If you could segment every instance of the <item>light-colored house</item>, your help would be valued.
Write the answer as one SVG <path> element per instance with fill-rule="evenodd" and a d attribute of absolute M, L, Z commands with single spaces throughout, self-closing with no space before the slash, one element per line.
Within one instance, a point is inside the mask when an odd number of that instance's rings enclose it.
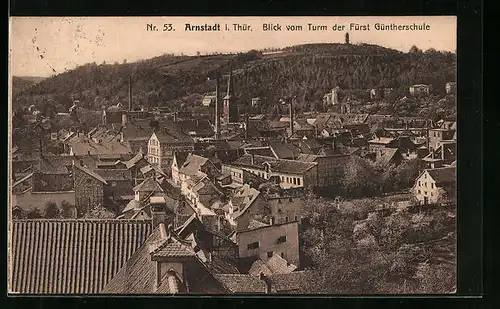
<path fill-rule="evenodd" d="M 429 95 L 431 90 L 431 85 L 419 84 L 417 84 L 409 87 L 409 91 L 411 95 L 417 95 L 422 94 Z"/>
<path fill-rule="evenodd" d="M 412 189 L 413 193 L 417 200 L 424 204 L 430 204 L 438 202 L 444 198 L 450 200 L 454 199 L 456 195 L 456 167 L 446 167 L 430 169 L 426 169 L 418 176 Z"/>
<path fill-rule="evenodd" d="M 158 167 L 163 171 L 170 171 L 173 157 L 175 152 L 192 152 L 194 149 L 194 140 L 186 134 L 182 133 L 178 130 L 172 130 L 165 128 L 162 130 L 158 130 L 157 132 L 153 132 L 148 142 L 148 147 L 147 160 L 153 165 Z"/>
<path fill-rule="evenodd" d="M 238 246 L 240 258 L 249 257 L 257 257 L 266 263 L 274 255 L 278 255 L 289 262 L 298 266 L 300 265 L 299 250 L 299 225 L 297 221 L 293 221 L 287 223 L 271 225 L 262 225 L 257 227 L 236 232 L 233 237 Z"/>

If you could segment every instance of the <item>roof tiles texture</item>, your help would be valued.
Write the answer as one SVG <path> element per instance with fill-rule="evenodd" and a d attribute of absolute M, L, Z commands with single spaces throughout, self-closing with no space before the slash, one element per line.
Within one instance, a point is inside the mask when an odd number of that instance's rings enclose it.
<path fill-rule="evenodd" d="M 90 294 L 100 292 L 106 284 L 145 241 L 152 231 L 151 221 L 92 220 L 23 220 L 12 222 L 12 230 L 11 257 L 12 257 L 10 290 L 14 293 L 29 294 Z"/>

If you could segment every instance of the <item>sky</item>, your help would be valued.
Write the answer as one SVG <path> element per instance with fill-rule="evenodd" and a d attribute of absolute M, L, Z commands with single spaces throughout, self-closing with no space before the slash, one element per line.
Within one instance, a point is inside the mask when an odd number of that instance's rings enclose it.
<path fill-rule="evenodd" d="M 456 16 L 376 17 L 300 17 L 10 17 L 9 48 L 10 74 L 16 76 L 38 76 L 45 77 L 61 73 L 87 63 L 98 63 L 131 62 L 147 59 L 168 53 L 191 55 L 217 52 L 221 53 L 240 52 L 269 47 L 282 47 L 310 43 L 344 43 L 345 32 L 349 32 L 351 43 L 364 43 L 375 44 L 406 52 L 414 45 L 423 50 L 431 48 L 438 50 L 456 52 Z M 185 31 L 185 23 L 194 25 L 213 24 L 219 23 L 222 31 L 226 23 L 231 29 L 235 23 L 250 25 L 252 31 L 232 31 L 208 32 Z M 430 29 L 426 31 L 382 31 L 374 29 L 376 23 L 405 25 L 426 23 Z M 263 24 L 281 25 L 281 31 L 263 31 Z M 327 30 L 308 31 L 308 24 L 327 26 Z M 285 25 L 302 25 L 303 31 L 287 31 Z M 360 27 L 349 29 L 352 22 L 361 26 L 370 25 L 370 30 Z M 173 31 L 162 31 L 163 24 L 172 24 Z M 147 24 L 155 25 L 159 31 L 147 31 Z M 334 25 L 343 25 L 345 29 L 340 31 L 332 29 Z"/>

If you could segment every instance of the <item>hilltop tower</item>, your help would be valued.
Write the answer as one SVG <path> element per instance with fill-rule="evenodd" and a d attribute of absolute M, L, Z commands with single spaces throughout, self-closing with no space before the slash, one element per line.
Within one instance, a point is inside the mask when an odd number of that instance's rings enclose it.
<path fill-rule="evenodd" d="M 349 34 L 350 33 L 346 32 L 345 37 L 345 44 L 349 44 Z"/>
<path fill-rule="evenodd" d="M 232 76 L 232 66 L 230 62 L 230 71 L 229 76 L 227 82 L 227 90 L 226 95 L 223 99 L 223 119 L 224 123 L 234 123 L 238 122 L 238 107 L 236 102 L 236 98 L 234 95 Z"/>

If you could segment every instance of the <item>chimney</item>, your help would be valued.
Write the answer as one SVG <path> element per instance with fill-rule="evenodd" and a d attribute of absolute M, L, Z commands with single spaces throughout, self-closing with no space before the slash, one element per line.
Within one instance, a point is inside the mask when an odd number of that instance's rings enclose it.
<path fill-rule="evenodd" d="M 127 114 L 124 110 L 122 113 L 122 126 L 125 127 L 126 127 L 127 122 L 128 118 L 127 120 Z"/>
<path fill-rule="evenodd" d="M 251 153 L 251 163 L 253 166 L 255 161 L 254 160 L 254 155 L 255 154 Z"/>
<path fill-rule="evenodd" d="M 290 102 L 289 114 L 290 122 L 290 135 L 291 137 L 294 133 L 294 127 L 293 129 L 294 121 L 294 114 L 293 107 L 294 109 L 293 102 L 295 99 L 295 97 L 293 97 Z"/>
<path fill-rule="evenodd" d="M 249 126 L 249 121 L 248 108 L 245 113 L 245 140 L 248 141 L 249 135 L 248 136 Z"/>
<path fill-rule="evenodd" d="M 220 114 L 219 107 L 220 109 L 219 102 L 219 83 L 220 77 L 217 71 L 216 81 L 215 98 L 215 124 L 214 122 L 215 130 L 215 139 L 217 139 L 219 138 Z"/>
<path fill-rule="evenodd" d="M 261 271 L 259 278 L 260 276 L 260 280 L 264 281 L 264 282 L 266 285 L 265 293 L 267 294 L 271 294 L 271 290 L 272 286 L 270 281 Z"/>
<path fill-rule="evenodd" d="M 177 122 L 177 113 L 176 110 L 173 114 L 173 122 Z"/>
<path fill-rule="evenodd" d="M 128 107 L 129 111 L 131 111 L 133 110 L 132 101 L 132 79 L 130 75 L 129 77 L 128 94 Z"/>
<path fill-rule="evenodd" d="M 164 224 L 166 219 L 166 205 L 164 204 L 157 204 L 155 205 L 151 205 L 151 215 L 154 227 L 158 226 L 160 224 Z M 167 229 L 167 236 L 170 237 L 170 231 L 171 230 Z"/>

